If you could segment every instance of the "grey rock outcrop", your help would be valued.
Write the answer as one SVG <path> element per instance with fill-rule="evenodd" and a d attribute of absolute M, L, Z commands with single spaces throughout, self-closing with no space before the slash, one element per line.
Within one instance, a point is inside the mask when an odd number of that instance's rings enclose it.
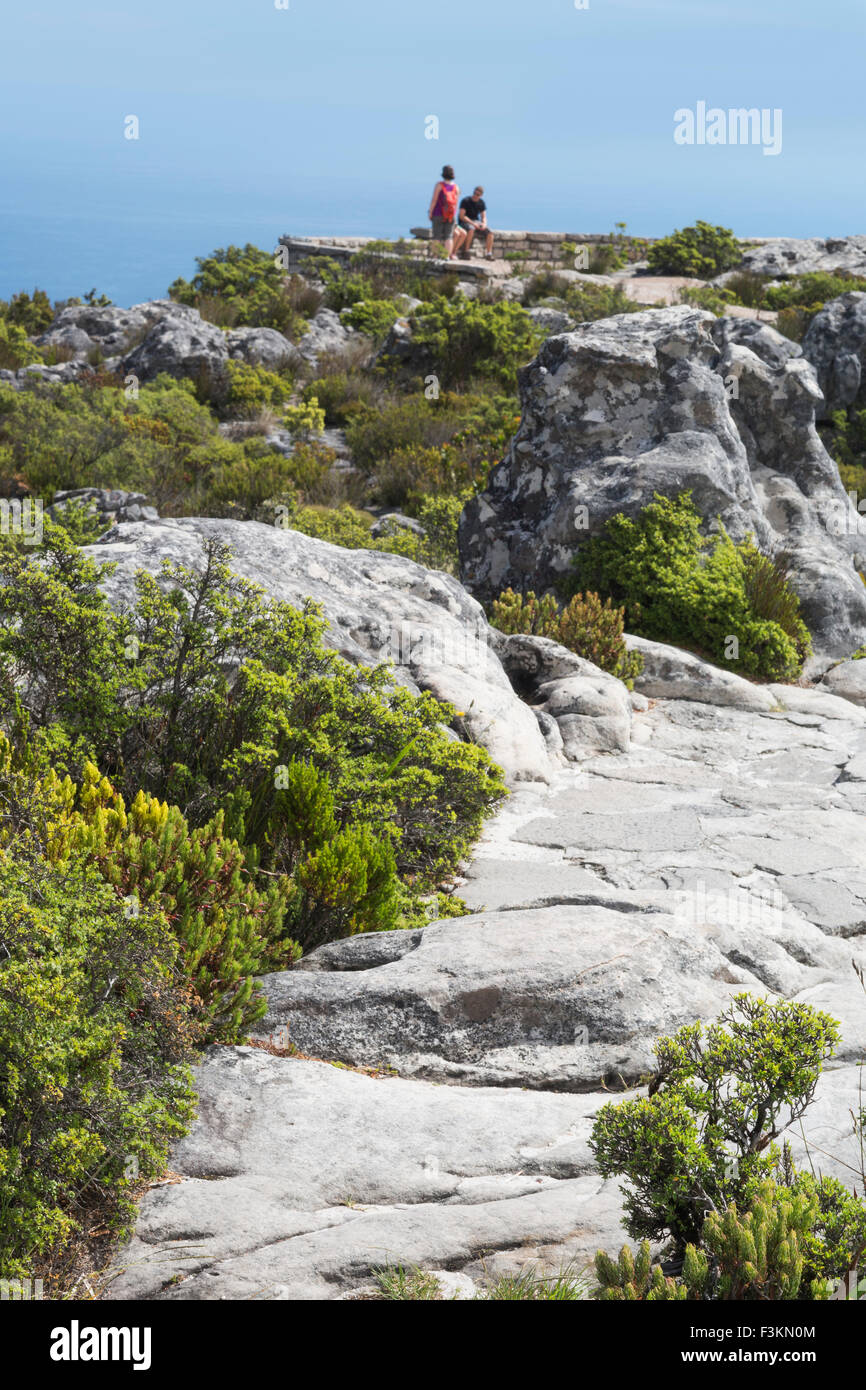
<path fill-rule="evenodd" d="M 241 327 L 229 331 L 227 335 L 227 349 L 230 357 L 242 360 L 251 365 L 261 365 L 270 370 L 278 370 L 296 359 L 296 350 L 288 339 L 276 329 L 263 327 Z"/>
<path fill-rule="evenodd" d="M 776 238 L 768 240 L 744 252 L 741 268 L 760 274 L 783 278 L 819 271 L 830 272 L 847 271 L 855 275 L 866 275 L 866 235 L 832 238 Z"/>
<path fill-rule="evenodd" d="M 556 308 L 540 305 L 527 310 L 528 315 L 538 329 L 549 335 L 558 334 L 572 330 L 575 326 L 575 320 L 565 312 Z"/>
<path fill-rule="evenodd" d="M 390 1264 L 461 1267 L 498 1249 L 554 1247 L 554 1261 L 571 1258 L 587 1264 L 599 1245 L 615 1248 L 621 1244 L 619 1188 L 593 1175 L 588 1141 L 595 1098 L 521 1091 L 432 1087 L 417 1081 L 367 1075 L 245 1048 L 212 1048 L 196 1074 L 201 1113 L 171 1159 L 180 1181 L 151 1189 L 144 1200 L 134 1240 L 120 1252 L 107 1295 L 111 1299 L 210 1300 L 214 1299 L 303 1300 L 339 1298 L 372 1284 L 372 1273 Z"/>
<path fill-rule="evenodd" d="M 512 781 L 548 778 L 551 768 L 550 754 L 534 714 L 515 693 L 489 641 L 489 629 L 481 607 L 452 576 L 428 570 L 397 555 L 362 550 L 352 551 L 265 523 L 185 518 L 117 525 L 89 553 L 99 560 L 116 561 L 117 568 L 104 585 L 113 603 L 131 603 L 134 598 L 134 573 L 140 568 L 156 574 L 165 557 L 194 565 L 201 559 L 203 541 L 212 537 L 231 546 L 235 572 L 261 585 L 271 595 L 299 606 L 307 596 L 320 603 L 330 625 L 328 641 L 351 661 L 369 665 L 392 659 L 400 683 L 427 691 L 456 707 L 459 730 L 483 745 Z"/>
<path fill-rule="evenodd" d="M 314 368 L 317 366 L 319 357 L 326 353 L 337 353 L 345 349 L 349 344 L 363 342 L 362 336 L 343 324 L 339 316 L 335 311 L 325 308 L 320 308 L 311 320 L 307 331 L 300 339 L 296 347 L 296 353 Z"/>
<path fill-rule="evenodd" d="M 486 914 L 432 924 L 400 959 L 378 968 L 355 969 L 351 939 L 330 955 L 331 971 L 296 970 L 264 978 L 270 1012 L 257 1028 L 265 1037 L 287 1027 L 292 1040 L 302 1051 L 359 1065 L 395 1068 L 403 1075 L 476 1084 L 516 1085 L 553 1090 L 594 1090 L 602 1078 L 636 1081 L 651 1068 L 652 1038 L 697 1017 L 713 1017 L 735 990 L 761 987 L 749 970 L 731 968 L 718 951 L 668 914 L 640 910 L 640 900 L 600 890 L 595 902 Z"/>
<path fill-rule="evenodd" d="M 218 372 L 229 357 L 275 370 L 296 359 L 296 350 L 285 336 L 272 328 L 242 327 L 226 332 L 202 319 L 197 309 L 166 299 L 150 301 L 125 309 L 114 306 L 97 307 L 85 305 L 65 307 L 57 316 L 49 329 L 36 340 L 39 345 L 61 347 L 73 351 L 76 362 L 84 362 L 97 348 L 106 359 L 115 360 L 122 372 L 135 374 L 141 382 L 150 379 L 162 370 L 174 376 L 194 375 L 201 371 Z"/>
<path fill-rule="evenodd" d="M 205 321 L 196 312 L 185 315 L 167 315 L 156 322 L 140 343 L 122 359 L 122 370 L 125 375 L 132 374 L 140 381 L 149 381 L 162 372 L 174 377 L 202 376 L 216 378 L 224 369 L 229 354 L 227 336 L 221 329 Z"/>
<path fill-rule="evenodd" d="M 842 662 L 834 666 L 824 675 L 819 688 L 858 705 L 866 706 L 866 660 L 859 658 Z"/>
<path fill-rule="evenodd" d="M 625 635 L 627 649 L 640 653 L 644 665 L 634 682 L 636 691 L 650 698 L 684 699 L 711 705 L 720 705 L 755 711 L 772 710 L 778 702 L 769 687 L 752 683 L 733 672 L 727 671 L 684 650 L 631 635 Z"/>
<path fill-rule="evenodd" d="M 866 404 L 866 381 L 863 374 L 866 361 L 866 292 L 849 292 L 827 303 L 813 318 L 803 338 L 803 353 L 815 369 L 824 400 L 818 409 L 818 419 L 828 419 L 834 411 Z"/>
<path fill-rule="evenodd" d="M 524 634 L 506 635 L 492 628 L 490 640 L 513 686 L 533 709 L 546 736 L 566 760 L 580 761 L 591 751 L 625 751 L 629 748 L 632 707 L 629 692 L 621 681 L 570 650 L 546 638 Z"/>
<path fill-rule="evenodd" d="M 59 345 L 72 347 L 77 356 L 84 357 L 97 346 L 106 358 L 117 357 L 129 352 L 155 324 L 166 318 L 197 320 L 199 316 L 196 310 L 169 299 L 159 299 L 135 305 L 127 309 L 112 305 L 102 307 L 86 305 L 70 306 L 60 311 L 48 330 L 35 341 L 42 346 Z"/>
<path fill-rule="evenodd" d="M 159 521 L 157 509 L 148 504 L 146 494 L 128 492 L 118 489 L 90 488 L 79 488 L 55 493 L 51 504 L 47 509 L 48 514 L 53 518 L 71 504 L 85 507 L 96 515 L 106 528 L 121 522 Z"/>
<path fill-rule="evenodd" d="M 677 307 L 612 317 L 546 340 L 534 362 L 520 372 L 522 421 L 503 462 L 491 471 L 486 491 L 469 502 L 460 523 L 460 547 L 464 580 L 471 591 L 488 598 L 504 588 L 546 590 L 568 570 L 575 551 L 615 513 L 637 514 L 658 492 L 671 496 L 688 488 L 708 527 L 717 516 L 736 540 L 752 534 L 760 547 L 787 565 L 814 640 L 817 668 L 856 649 L 866 637 L 866 592 L 857 571 L 866 568 L 866 538 L 858 533 L 858 518 L 814 426 L 820 394 L 813 369 L 801 354 L 771 328 L 745 320 L 717 319 L 703 311 Z"/>

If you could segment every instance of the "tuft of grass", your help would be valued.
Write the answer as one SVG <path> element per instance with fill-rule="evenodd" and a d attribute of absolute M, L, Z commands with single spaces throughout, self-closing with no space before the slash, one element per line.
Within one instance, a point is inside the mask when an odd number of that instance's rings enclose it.
<path fill-rule="evenodd" d="M 389 1301 L 443 1301 L 442 1288 L 435 1276 L 416 1267 L 405 1268 L 396 1264 L 374 1272 L 381 1299 Z"/>
<path fill-rule="evenodd" d="M 591 1285 L 586 1276 L 572 1263 L 562 1267 L 556 1274 L 542 1273 L 538 1266 L 529 1266 L 515 1274 L 501 1276 L 476 1297 L 485 1301 L 582 1301 L 591 1298 Z"/>

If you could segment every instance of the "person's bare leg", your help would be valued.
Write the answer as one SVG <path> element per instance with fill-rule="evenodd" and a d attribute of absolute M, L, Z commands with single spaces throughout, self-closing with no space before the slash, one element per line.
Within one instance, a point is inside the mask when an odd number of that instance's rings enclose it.
<path fill-rule="evenodd" d="M 486 242 L 485 251 L 488 256 L 492 257 L 493 251 L 494 235 L 492 231 L 488 231 L 486 237 Z"/>
<path fill-rule="evenodd" d="M 475 234 L 475 228 L 471 227 L 465 230 L 463 234 L 465 239 L 464 239 L 461 250 L 467 257 L 471 250 Z"/>

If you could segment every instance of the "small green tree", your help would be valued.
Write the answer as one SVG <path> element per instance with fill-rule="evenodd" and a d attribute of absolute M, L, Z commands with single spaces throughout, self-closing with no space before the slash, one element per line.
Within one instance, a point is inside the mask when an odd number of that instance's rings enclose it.
<path fill-rule="evenodd" d="M 779 1154 L 770 1146 L 782 1131 L 801 1117 L 812 1099 L 823 1062 L 832 1055 L 840 1037 L 836 1021 L 804 1004 L 782 1001 L 774 1003 L 741 994 L 705 1029 L 697 1022 L 656 1043 L 657 1068 L 647 1096 L 601 1108 L 590 1140 L 603 1176 L 625 1175 L 630 1185 L 625 1204 L 627 1229 L 634 1238 L 670 1236 L 677 1251 L 699 1241 L 706 1212 L 724 1210 L 730 1201 L 741 1197 L 747 1183 L 774 1174 Z"/>

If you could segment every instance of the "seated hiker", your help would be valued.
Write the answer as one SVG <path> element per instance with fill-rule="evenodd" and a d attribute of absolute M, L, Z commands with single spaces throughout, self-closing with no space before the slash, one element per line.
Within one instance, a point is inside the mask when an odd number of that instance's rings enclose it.
<path fill-rule="evenodd" d="M 459 229 L 465 234 L 459 249 L 462 258 L 468 257 L 476 233 L 484 234 L 486 239 L 485 259 L 493 260 L 493 248 L 494 234 L 487 224 L 486 205 L 483 198 L 484 187 L 476 186 L 471 197 L 467 196 L 460 201 L 459 218 Z"/>
<path fill-rule="evenodd" d="M 442 179 L 435 185 L 429 208 L 428 215 L 432 223 L 432 233 L 434 240 L 442 242 L 449 260 L 455 260 L 455 222 L 460 191 L 455 179 L 453 167 L 446 164 L 442 170 Z M 462 240 L 462 234 L 457 232 L 457 243 L 458 247 Z"/>

